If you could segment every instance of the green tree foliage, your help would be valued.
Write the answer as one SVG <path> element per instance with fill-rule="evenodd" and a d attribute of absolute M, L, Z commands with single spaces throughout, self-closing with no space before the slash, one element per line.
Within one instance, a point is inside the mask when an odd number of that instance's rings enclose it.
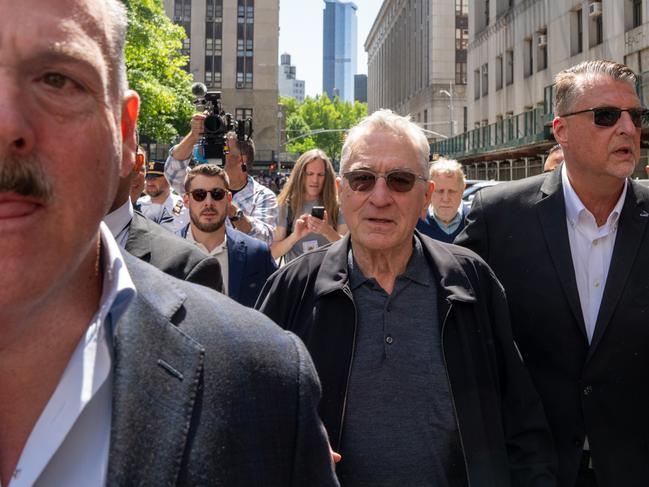
<path fill-rule="evenodd" d="M 294 153 L 302 153 L 312 148 L 317 147 L 323 150 L 333 159 L 339 159 L 344 138 L 344 131 L 352 127 L 367 115 L 367 104 L 359 102 L 345 102 L 336 97 L 331 101 L 325 93 L 314 98 L 307 97 L 303 103 L 299 104 L 292 98 L 281 98 L 280 102 L 285 106 L 286 128 L 289 141 L 295 139 L 287 145 L 287 151 Z M 321 129 L 329 130 L 337 128 L 338 131 L 327 132 L 305 135 Z"/>
<path fill-rule="evenodd" d="M 162 0 L 124 0 L 128 13 L 129 24 L 125 53 L 129 85 L 140 94 L 141 102 L 139 125 L 140 132 L 159 142 L 170 142 L 175 136 L 189 132 L 189 122 L 193 112 L 191 89 L 192 77 L 182 69 L 187 62 L 187 57 L 180 54 L 183 40 L 186 36 L 183 28 L 172 23 L 170 19 L 165 15 Z"/>

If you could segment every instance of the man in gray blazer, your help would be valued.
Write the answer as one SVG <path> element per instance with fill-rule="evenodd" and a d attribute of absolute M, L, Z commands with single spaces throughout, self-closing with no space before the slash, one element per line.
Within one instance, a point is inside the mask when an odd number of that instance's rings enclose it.
<path fill-rule="evenodd" d="M 63 2 L 26 1 L 0 3 L 0 299 L 0 484 L 85 486 L 141 485 L 164 486 L 337 485 L 324 430 L 316 412 L 320 386 L 304 344 L 262 316 L 209 289 L 177 280 L 122 252 L 102 220 L 114 199 L 119 179 L 132 170 L 139 96 L 127 88 L 123 49 L 127 19 L 124 6 L 118 0 L 67 0 Z"/>

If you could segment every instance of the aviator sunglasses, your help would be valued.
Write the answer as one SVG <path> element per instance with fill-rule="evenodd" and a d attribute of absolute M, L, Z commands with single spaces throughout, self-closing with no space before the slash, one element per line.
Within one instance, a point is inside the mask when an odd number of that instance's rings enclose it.
<path fill-rule="evenodd" d="M 226 193 L 226 189 L 215 188 L 211 190 L 197 189 L 190 191 L 190 193 L 196 202 L 201 202 L 205 200 L 208 193 L 210 194 L 212 199 L 216 201 L 220 201 L 225 197 Z"/>
<path fill-rule="evenodd" d="M 606 127 L 614 126 L 620 118 L 622 113 L 626 111 L 629 115 L 635 127 L 640 128 L 645 127 L 649 125 L 649 111 L 645 108 L 636 108 L 622 109 L 614 107 L 600 107 L 596 108 L 591 108 L 560 115 L 561 118 L 588 112 L 593 112 L 593 121 L 595 125 Z"/>
<path fill-rule="evenodd" d="M 427 179 L 408 171 L 400 170 L 396 170 L 380 175 L 368 170 L 354 170 L 343 174 L 343 176 L 348 182 L 351 189 L 356 192 L 362 192 L 371 191 L 379 178 L 384 178 L 389 189 L 395 192 L 407 192 L 411 190 L 417 180 L 427 181 Z"/>

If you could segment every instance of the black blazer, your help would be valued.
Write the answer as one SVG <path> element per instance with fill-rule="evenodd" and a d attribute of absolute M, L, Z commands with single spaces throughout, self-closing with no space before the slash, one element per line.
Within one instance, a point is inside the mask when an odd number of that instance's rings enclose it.
<path fill-rule="evenodd" d="M 556 442 L 559 460 L 559 486 L 573 487 L 582 453 L 583 439 L 587 434 L 599 487 L 626 486 L 646 486 L 649 481 L 649 239 L 647 232 L 649 216 L 649 190 L 630 180 L 619 221 L 615 245 L 592 344 L 588 345 L 570 250 L 560 169 L 550 173 L 486 189 L 476 195 L 464 232 L 458 236 L 456 243 L 469 247 L 485 258 L 505 287 L 511 315 L 514 336 L 540 395 Z"/>
<path fill-rule="evenodd" d="M 206 288 L 172 278 L 131 256 L 123 255 L 137 293 L 114 329 L 112 417 L 107 486 L 295 486 L 337 486 L 324 429 L 317 413 L 320 388 L 315 370 L 305 347 L 297 337 L 280 329 L 264 316 Z"/>
<path fill-rule="evenodd" d="M 130 225 L 128 238 L 125 247 L 126 251 L 150 264 L 173 277 L 209 287 L 221 293 L 223 286 L 220 266 L 217 259 L 208 256 L 193 245 L 148 219 L 139 212 L 135 211 Z"/>

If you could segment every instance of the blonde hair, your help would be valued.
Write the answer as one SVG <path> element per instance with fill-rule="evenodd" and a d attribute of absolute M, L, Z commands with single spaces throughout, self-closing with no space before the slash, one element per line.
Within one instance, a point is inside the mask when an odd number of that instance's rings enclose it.
<path fill-rule="evenodd" d="M 336 228 L 339 210 L 335 182 L 335 173 L 331 161 L 324 151 L 316 148 L 308 151 L 301 155 L 296 162 L 289 178 L 277 199 L 279 205 L 287 205 L 290 209 L 294 220 L 299 215 L 305 202 L 305 178 L 306 168 L 309 163 L 318 160 L 322 160 L 324 164 L 325 174 L 325 179 L 320 198 L 321 202 L 328 214 L 330 224 Z"/>
<path fill-rule="evenodd" d="M 452 159 L 440 158 L 430 166 L 430 178 L 432 179 L 436 176 L 443 175 L 449 177 L 455 177 L 459 179 L 464 186 L 466 183 L 465 176 L 462 165 L 457 161 Z"/>

